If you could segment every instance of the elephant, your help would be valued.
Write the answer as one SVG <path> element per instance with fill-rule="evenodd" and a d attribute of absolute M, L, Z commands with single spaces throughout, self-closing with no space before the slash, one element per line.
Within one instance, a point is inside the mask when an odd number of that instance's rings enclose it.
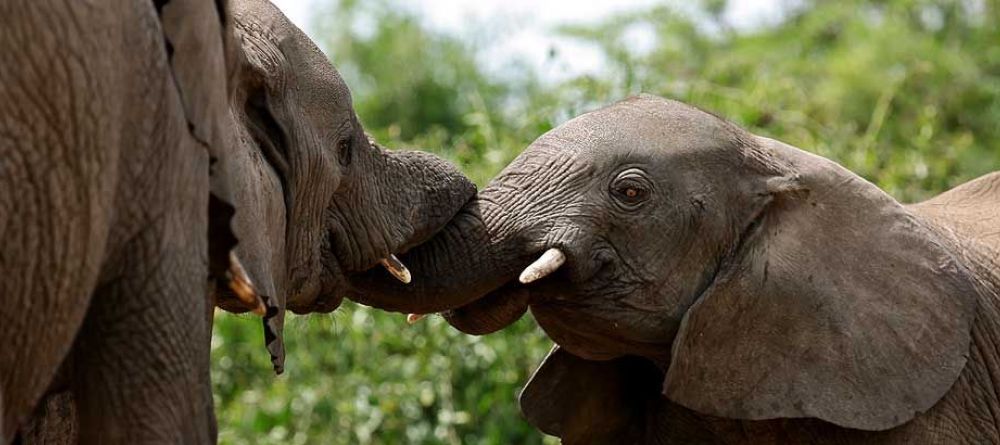
<path fill-rule="evenodd" d="M 1000 391 L 995 383 L 1000 379 L 1000 174 L 996 171 L 920 204 L 902 205 L 871 183 L 834 162 L 773 139 L 755 135 L 713 114 L 676 101 L 643 94 L 574 118 L 538 138 L 466 205 L 441 233 L 403 256 L 414 276 L 414 285 L 406 288 L 369 272 L 353 298 L 392 308 L 401 293 L 419 299 L 431 294 L 450 300 L 474 296 L 476 301 L 442 313 L 453 327 L 476 336 L 500 330 L 529 311 L 556 345 L 519 395 L 521 411 L 530 424 L 569 443 L 995 443 L 1000 440 Z"/>
<path fill-rule="evenodd" d="M 171 2 L 109 1 L 97 3 L 17 0 L 0 4 L 0 97 L 6 105 L 0 113 L 0 299 L 0 333 L 5 341 L 0 357 L 3 429 L 0 442 L 10 443 L 63 366 L 79 408 L 81 440 L 88 443 L 211 442 L 215 432 L 209 372 L 208 261 L 227 260 L 209 256 L 210 162 L 224 138 L 227 65 L 222 3 L 179 0 Z"/>
<path fill-rule="evenodd" d="M 1 443 L 31 440 L 92 443 L 214 443 L 217 435 L 209 376 L 210 333 L 214 306 L 263 316 L 266 347 L 279 374 L 283 367 L 282 322 L 286 310 L 301 313 L 333 311 L 354 288 L 354 277 L 375 275 L 409 282 L 409 273 L 396 256 L 436 234 L 475 194 L 475 186 L 447 161 L 423 152 L 389 151 L 369 138 L 355 113 L 348 86 L 320 50 L 273 5 L 265 0 L 216 1 L 174 0 L 160 2 L 116 0 L 98 4 L 24 0 L 0 5 L 0 96 L 9 106 L 0 113 L 0 260 L 0 332 L 7 342 L 0 356 Z M 410 311 L 442 311 L 470 302 L 433 298 L 397 302 Z"/>

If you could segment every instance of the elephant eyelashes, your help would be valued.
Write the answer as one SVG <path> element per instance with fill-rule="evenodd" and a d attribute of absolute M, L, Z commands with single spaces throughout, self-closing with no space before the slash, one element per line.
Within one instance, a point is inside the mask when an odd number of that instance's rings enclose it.
<path fill-rule="evenodd" d="M 624 171 L 619 174 L 611 184 L 611 194 L 617 203 L 629 210 L 637 208 L 649 198 L 652 189 L 651 184 L 646 175 L 641 169 L 633 168 Z"/>

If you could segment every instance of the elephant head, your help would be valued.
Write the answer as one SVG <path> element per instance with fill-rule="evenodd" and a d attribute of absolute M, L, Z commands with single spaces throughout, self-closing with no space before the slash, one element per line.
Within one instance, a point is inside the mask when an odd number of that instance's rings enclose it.
<path fill-rule="evenodd" d="M 951 387 L 966 363 L 977 292 L 972 273 L 952 254 L 951 240 L 867 181 L 831 161 L 768 138 L 755 136 L 717 116 L 681 103 L 642 95 L 578 117 L 541 136 L 467 205 L 441 234 L 404 257 L 420 281 L 408 289 L 369 274 L 363 298 L 380 305 L 406 291 L 419 300 L 425 293 L 456 301 L 455 294 L 474 295 L 476 301 L 443 314 L 461 331 L 480 334 L 502 329 L 530 309 L 541 327 L 561 348 L 540 369 L 521 398 L 528 420 L 545 431 L 568 438 L 642 421 L 641 406 L 661 396 L 703 414 L 737 419 L 814 418 L 849 428 L 879 430 L 902 424 L 935 404 Z M 662 379 L 655 383 L 608 383 L 607 379 L 623 378 L 629 369 Z"/>
<path fill-rule="evenodd" d="M 282 365 L 281 331 L 285 309 L 298 313 L 327 312 L 336 308 L 351 287 L 352 276 L 382 263 L 388 265 L 399 278 L 408 282 L 407 271 L 393 256 L 433 235 L 475 194 L 475 187 L 449 163 L 422 152 L 388 151 L 368 138 L 354 111 L 349 88 L 321 51 L 269 1 L 247 0 L 232 4 L 237 66 L 231 76 L 230 108 L 235 149 L 215 171 L 236 211 L 232 228 L 239 243 L 235 251 L 249 280 L 268 306 L 265 318 L 267 342 L 277 371 Z M 442 310 L 460 303 L 435 299 L 424 301 L 399 301 L 400 305 L 416 310 Z M 228 290 L 219 293 L 218 305 L 233 311 L 246 311 L 245 305 Z"/>

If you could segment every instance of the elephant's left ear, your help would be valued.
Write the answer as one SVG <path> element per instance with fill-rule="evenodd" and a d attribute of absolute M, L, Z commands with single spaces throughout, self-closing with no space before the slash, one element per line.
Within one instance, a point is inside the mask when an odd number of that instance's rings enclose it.
<path fill-rule="evenodd" d="M 967 363 L 977 290 L 969 271 L 952 256 L 948 241 L 879 189 L 835 163 L 772 140 L 759 138 L 755 157 L 786 172 L 758 180 L 760 213 L 716 278 L 683 318 L 663 387 L 667 398 L 704 414 L 743 419 L 816 417 L 840 426 L 866 430 L 885 430 L 902 424 L 933 407 L 949 390 Z"/>
<path fill-rule="evenodd" d="M 582 443 L 638 443 L 649 413 L 657 407 L 662 397 L 657 390 L 664 375 L 652 363 L 637 357 L 623 357 L 607 361 L 590 361 L 572 355 L 555 345 L 519 396 L 520 409 L 528 422 L 546 434 L 560 437 L 565 444 Z"/>

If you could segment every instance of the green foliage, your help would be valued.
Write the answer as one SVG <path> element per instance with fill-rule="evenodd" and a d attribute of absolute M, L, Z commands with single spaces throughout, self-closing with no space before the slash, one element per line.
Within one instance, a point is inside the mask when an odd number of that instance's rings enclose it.
<path fill-rule="evenodd" d="M 540 436 L 525 426 L 513 403 L 518 388 L 547 351 L 550 344 L 527 317 L 510 328 L 508 336 L 471 337 L 448 328 L 443 319 L 434 315 L 411 327 L 400 314 L 390 315 L 347 303 L 332 315 L 291 317 L 286 330 L 287 361 L 285 374 L 275 378 L 263 347 L 260 319 L 219 314 L 212 349 L 213 373 L 221 443 L 297 444 L 462 443 L 540 443 Z"/>
<path fill-rule="evenodd" d="M 1000 32 L 993 18 L 1000 17 L 1000 1 L 860 0 L 804 3 L 778 24 L 748 31 L 735 30 L 722 19 L 726 1 L 713 0 L 685 13 L 663 7 L 621 15 L 595 25 L 565 27 L 558 32 L 599 47 L 607 55 L 608 71 L 598 76 L 581 76 L 554 84 L 523 70 L 502 76 L 485 74 L 477 63 L 485 54 L 470 40 L 429 31 L 416 16 L 388 1 L 336 3 L 318 17 L 324 46 L 354 91 L 355 105 L 368 130 L 388 146 L 421 148 L 447 156 L 482 186 L 537 136 L 568 118 L 641 91 L 673 98 L 709 109 L 755 131 L 835 159 L 904 200 L 922 199 L 1000 166 Z M 516 394 L 551 345 L 529 316 L 501 333 L 479 338 L 458 334 L 436 316 L 410 327 L 401 316 L 347 304 L 333 314 L 291 318 L 286 333 L 288 352 L 286 375 L 271 375 L 258 319 L 221 314 L 216 319 L 212 372 L 222 443 L 441 443 L 456 444 L 549 443 L 522 420 L 516 408 Z M 637 28 L 651 30 L 655 43 L 649 53 L 634 52 L 626 36 Z"/>

